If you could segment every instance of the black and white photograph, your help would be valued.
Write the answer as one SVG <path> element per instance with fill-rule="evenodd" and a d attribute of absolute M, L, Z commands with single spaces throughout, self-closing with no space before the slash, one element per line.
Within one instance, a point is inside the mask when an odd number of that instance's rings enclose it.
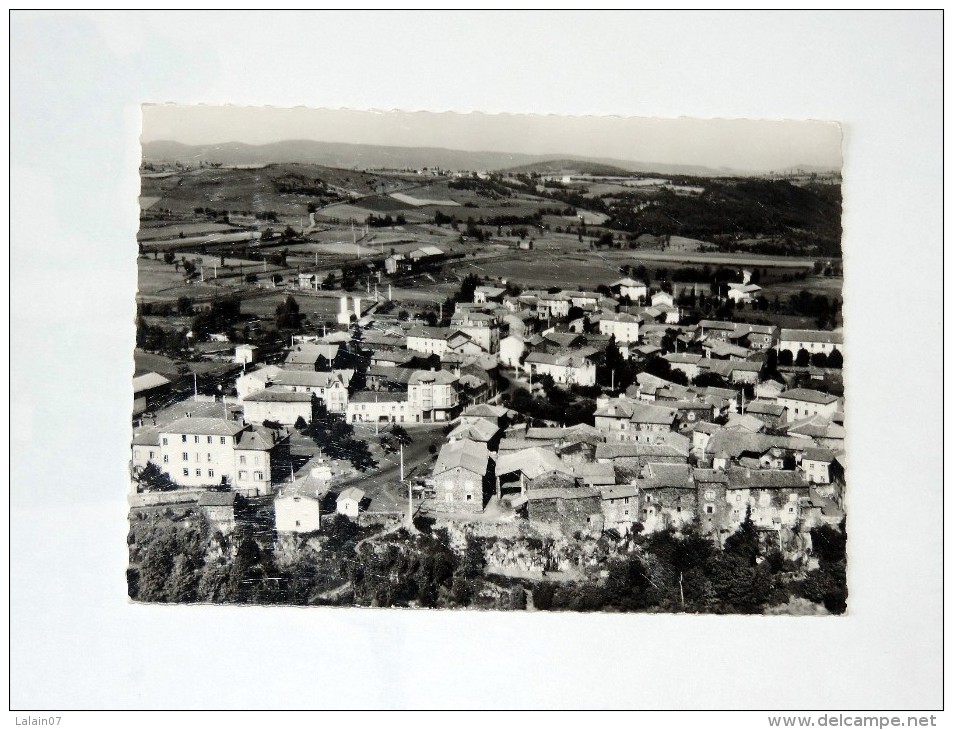
<path fill-rule="evenodd" d="M 357 727 L 397 720 L 378 712 L 446 713 L 405 719 L 489 722 L 498 727 L 630 721 L 648 727 L 942 727 L 945 514 L 943 11 L 196 9 L 147 10 L 14 10 L 9 13 L 9 280 L 8 719 L 13 726 L 247 727 L 341 721 Z"/>
<path fill-rule="evenodd" d="M 847 478 L 844 323 L 842 318 L 841 131 L 836 123 L 384 113 L 164 105 L 143 107 L 143 120 L 128 574 L 129 596 L 136 601 L 467 609 L 809 614 L 843 614 L 847 609 Z M 417 140 L 450 138 L 461 148 L 416 147 Z M 389 140 L 389 145 L 338 141 L 344 138 Z"/>

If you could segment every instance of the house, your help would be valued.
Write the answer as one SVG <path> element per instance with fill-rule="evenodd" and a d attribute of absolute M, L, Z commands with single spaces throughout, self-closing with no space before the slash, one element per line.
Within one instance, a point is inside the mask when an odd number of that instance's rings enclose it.
<path fill-rule="evenodd" d="M 781 329 L 778 345 L 778 350 L 789 350 L 795 357 L 802 348 L 811 354 L 822 353 L 829 355 L 836 349 L 843 350 L 843 331 L 808 330 L 792 329 Z"/>
<path fill-rule="evenodd" d="M 420 412 L 420 422 L 429 422 L 448 421 L 454 418 L 459 405 L 459 400 L 457 390 L 458 376 L 443 370 L 436 370 L 426 371 L 420 370 L 413 374 L 408 384 L 408 400 L 409 406 L 415 414 Z"/>
<path fill-rule="evenodd" d="M 592 463 L 578 463 L 572 465 L 572 475 L 575 477 L 577 484 L 588 487 L 602 488 L 616 484 L 616 476 L 613 464 L 594 462 Z"/>
<path fill-rule="evenodd" d="M 592 311 L 596 308 L 603 296 L 597 292 L 591 291 L 582 291 L 574 290 L 562 292 L 570 299 L 571 307 L 575 307 L 585 309 Z"/>
<path fill-rule="evenodd" d="M 785 384 L 774 380 L 768 380 L 755 385 L 754 390 L 756 399 L 763 401 L 776 402 L 777 396 L 786 388 Z"/>
<path fill-rule="evenodd" d="M 350 487 L 343 490 L 338 496 L 336 500 L 336 513 L 343 515 L 356 520 L 359 516 L 362 502 L 365 498 L 365 492 L 357 487 Z"/>
<path fill-rule="evenodd" d="M 762 288 L 756 284 L 746 283 L 728 283 L 727 297 L 736 303 L 749 303 L 755 301 L 760 294 Z"/>
<path fill-rule="evenodd" d="M 617 292 L 620 297 L 624 298 L 626 297 L 633 302 L 637 302 L 641 299 L 647 298 L 648 294 L 648 286 L 643 282 L 626 277 L 610 284 L 609 287 L 611 291 Z"/>
<path fill-rule="evenodd" d="M 705 339 L 710 343 L 715 340 L 719 340 L 723 342 L 728 342 L 735 339 L 734 335 L 737 329 L 737 323 L 720 321 L 706 320 L 701 320 L 698 324 L 698 332 L 700 337 Z"/>
<path fill-rule="evenodd" d="M 463 440 L 444 444 L 439 453 L 433 472 L 433 479 L 435 487 L 435 496 L 429 508 L 436 512 L 482 512 L 485 502 L 485 497 L 494 478 L 492 461 L 486 445 L 467 440 Z"/>
<path fill-rule="evenodd" d="M 314 393 L 298 392 L 278 386 L 269 386 L 264 389 L 250 394 L 242 400 L 244 418 L 248 421 L 254 423 L 262 423 L 268 421 L 286 425 L 293 425 L 300 419 L 310 423 L 313 419 L 314 409 L 317 404 L 317 399 Z"/>
<path fill-rule="evenodd" d="M 596 365 L 592 359 L 596 352 L 592 347 L 586 347 L 574 350 L 562 351 L 553 353 L 539 352 L 532 352 L 524 359 L 524 369 L 530 376 L 547 374 L 551 376 L 556 383 L 562 385 L 594 386 L 596 381 Z"/>
<path fill-rule="evenodd" d="M 639 508 L 639 519 L 647 533 L 671 527 L 678 529 L 694 521 L 697 516 L 697 495 L 691 467 L 687 464 L 648 463 L 643 470 L 642 477 L 635 481 L 640 493 Z"/>
<path fill-rule="evenodd" d="M 754 416 L 762 421 L 769 427 L 774 428 L 786 422 L 787 407 L 778 403 L 757 399 L 747 403 L 745 407 L 745 413 Z"/>
<path fill-rule="evenodd" d="M 484 351 L 490 353 L 496 353 L 499 349 L 500 332 L 497 316 L 481 312 L 474 312 L 464 309 L 457 309 L 451 319 L 451 327 L 465 334 Z"/>
<path fill-rule="evenodd" d="M 658 443 L 660 434 L 673 430 L 678 412 L 674 409 L 633 400 L 626 397 L 620 397 L 615 399 L 601 398 L 597 400 L 597 409 L 594 414 L 595 427 L 605 434 L 608 441 L 638 441 L 646 443 Z"/>
<path fill-rule="evenodd" d="M 415 352 L 404 349 L 391 349 L 378 349 L 371 352 L 370 357 L 370 366 L 381 368 L 393 368 L 404 367 L 418 356 Z"/>
<path fill-rule="evenodd" d="M 692 381 L 700 372 L 700 363 L 703 359 L 703 355 L 683 352 L 677 352 L 665 355 L 664 359 L 668 361 L 672 369 L 681 371 Z"/>
<path fill-rule="evenodd" d="M 719 425 L 709 422 L 700 422 L 695 424 L 692 430 L 692 443 L 691 448 L 692 452 L 700 455 L 700 458 L 704 459 L 704 455 L 712 436 L 722 429 Z"/>
<path fill-rule="evenodd" d="M 485 350 L 468 334 L 458 330 L 452 333 L 446 340 L 446 350 L 440 358 L 443 358 L 450 354 L 463 355 L 478 355 Z"/>
<path fill-rule="evenodd" d="M 447 341 L 455 330 L 445 327 L 416 326 L 407 333 L 407 348 L 428 355 L 441 355 L 448 351 Z"/>
<path fill-rule="evenodd" d="M 235 509 L 236 493 L 229 491 L 207 491 L 199 495 L 198 506 L 213 527 L 224 535 L 229 535 L 235 529 Z"/>
<path fill-rule="evenodd" d="M 468 440 L 487 444 L 489 448 L 494 448 L 494 443 L 500 431 L 499 427 L 490 421 L 483 419 L 475 419 L 468 423 L 461 423 L 447 435 L 448 442 L 452 442 L 460 440 Z"/>
<path fill-rule="evenodd" d="M 604 525 L 601 508 L 601 494 L 598 490 L 584 487 L 578 488 L 565 488 L 555 487 L 528 492 L 524 495 L 528 519 L 532 522 L 558 524 L 566 534 L 579 531 L 601 534 Z"/>
<path fill-rule="evenodd" d="M 733 533 L 745 518 L 749 507 L 752 521 L 758 528 L 778 530 L 782 527 L 792 528 L 797 524 L 800 514 L 800 501 L 809 498 L 809 485 L 803 474 L 795 471 L 762 470 L 739 467 L 730 467 L 727 472 L 726 498 L 728 506 L 726 521 L 721 527 Z"/>
<path fill-rule="evenodd" d="M 751 353 L 749 349 L 718 339 L 713 339 L 704 342 L 702 346 L 706 357 L 723 360 L 741 361 L 746 360 Z"/>
<path fill-rule="evenodd" d="M 271 495 L 273 485 L 290 473 L 290 452 L 288 431 L 220 418 L 185 417 L 159 428 L 147 429 L 134 435 L 132 444 L 133 468 L 139 470 L 151 462 L 180 486 L 195 488 L 228 485 L 235 491 L 246 496 Z"/>
<path fill-rule="evenodd" d="M 319 531 L 321 523 L 320 497 L 314 489 L 296 485 L 289 485 L 281 488 L 274 501 L 275 528 L 278 533 L 286 533 L 305 534 Z"/>
<path fill-rule="evenodd" d="M 639 489 L 635 484 L 620 484 L 600 488 L 601 507 L 604 518 L 605 529 L 615 529 L 625 535 L 631 530 L 634 523 L 638 521 L 638 509 Z"/>
<path fill-rule="evenodd" d="M 360 391 L 353 393 L 349 400 L 347 407 L 346 418 L 349 423 L 416 423 L 421 421 L 420 409 L 408 401 L 408 392 L 375 390 L 373 391 Z"/>
<path fill-rule="evenodd" d="M 831 420 L 838 411 L 838 398 L 829 394 L 814 390 L 801 388 L 781 392 L 777 397 L 776 403 L 787 408 L 787 421 L 792 422 L 812 416 L 822 416 Z"/>
<path fill-rule="evenodd" d="M 234 363 L 246 365 L 256 363 L 259 358 L 259 349 L 257 346 L 248 344 L 240 344 L 235 347 Z"/>
<path fill-rule="evenodd" d="M 832 467 L 835 463 L 836 455 L 833 450 L 825 448 L 809 448 L 804 451 L 801 461 L 801 468 L 810 483 L 823 485 L 830 484 L 833 478 Z"/>
<path fill-rule="evenodd" d="M 235 382 L 237 396 L 243 401 L 253 394 L 275 387 L 280 390 L 314 395 L 322 406 L 332 413 L 345 413 L 348 397 L 347 385 L 351 378 L 353 371 L 344 370 L 329 372 L 319 372 L 312 370 L 297 370 L 275 365 L 267 365 L 259 369 L 249 372 L 237 378 Z M 304 420 L 312 419 L 309 414 Z"/>
<path fill-rule="evenodd" d="M 309 371 L 330 370 L 334 361 L 337 357 L 339 350 L 339 344 L 301 342 L 291 348 L 284 362 L 284 368 L 288 370 L 305 370 Z"/>
<path fill-rule="evenodd" d="M 320 283 L 316 274 L 310 273 L 298 273 L 297 280 L 297 285 L 299 289 L 316 290 L 320 288 Z"/>
<path fill-rule="evenodd" d="M 560 318 L 568 315 L 571 304 L 571 300 L 563 293 L 550 294 L 542 291 L 537 297 L 536 308 L 536 314 L 539 319 Z"/>
<path fill-rule="evenodd" d="M 723 470 L 695 468 L 693 472 L 699 509 L 699 529 L 704 534 L 717 537 L 720 543 L 730 532 L 727 525 L 734 524 L 732 513 L 734 509 L 727 496 L 728 476 Z"/>
<path fill-rule="evenodd" d="M 552 451 L 539 446 L 531 446 L 517 450 L 509 450 L 505 453 L 501 452 L 496 465 L 496 491 L 498 496 L 502 496 L 503 490 L 517 489 L 521 493 L 533 488 L 539 488 L 541 479 L 557 474 L 564 476 L 569 487 L 575 485 L 571 466 L 565 463 Z"/>
<path fill-rule="evenodd" d="M 737 340 L 737 344 L 745 344 L 750 348 L 754 350 L 765 350 L 775 347 L 778 341 L 781 329 L 773 325 L 757 325 L 742 323 L 738 323 L 736 327 L 735 334 Z"/>
<path fill-rule="evenodd" d="M 639 328 L 642 320 L 634 315 L 623 313 L 616 314 L 606 314 L 601 316 L 598 323 L 600 333 L 606 335 L 614 336 L 617 343 L 637 343 L 639 340 Z"/>
<path fill-rule="evenodd" d="M 460 417 L 461 424 L 469 424 L 474 423 L 480 420 L 486 420 L 500 428 L 505 428 L 516 413 L 502 406 L 496 406 L 485 404 L 481 404 L 471 406 L 464 410 Z"/>
<path fill-rule="evenodd" d="M 506 289 L 502 288 L 486 286 L 477 286 L 474 291 L 474 303 L 486 304 L 487 303 L 497 303 L 502 304 L 504 298 L 506 294 Z"/>
<path fill-rule="evenodd" d="M 661 291 L 651 295 L 651 305 L 654 307 L 664 306 L 669 307 L 674 307 L 675 303 L 674 296 L 670 293 Z"/>

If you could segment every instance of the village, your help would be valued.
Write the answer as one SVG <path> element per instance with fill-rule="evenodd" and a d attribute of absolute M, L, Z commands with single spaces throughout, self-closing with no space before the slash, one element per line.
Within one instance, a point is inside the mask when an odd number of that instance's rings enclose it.
<path fill-rule="evenodd" d="M 161 519 L 205 521 L 213 556 L 225 565 L 246 538 L 288 565 L 326 549 L 327 532 L 347 521 L 363 550 L 385 550 L 407 537 L 444 529 L 457 555 L 480 552 L 477 573 L 522 581 L 604 582 L 610 558 L 631 553 L 652 534 L 701 535 L 718 549 L 743 532 L 758 542 L 759 562 L 772 554 L 800 578 L 818 565 L 813 537 L 818 529 L 842 533 L 845 514 L 843 339 L 836 309 L 823 300 L 811 328 L 802 310 L 823 298 L 802 290 L 784 304 L 776 294 L 792 280 L 789 261 L 708 257 L 694 240 L 682 260 L 705 268 L 647 268 L 654 251 L 625 254 L 646 241 L 613 246 L 614 233 L 580 211 L 564 229 L 540 222 L 526 232 L 469 220 L 465 232 L 452 217 L 410 223 L 401 215 L 382 222 L 329 219 L 328 209 L 319 209 L 262 248 L 261 234 L 214 233 L 190 240 L 179 223 L 177 240 L 140 235 L 140 270 L 173 269 L 188 286 L 141 298 L 131 461 L 131 551 L 143 526 Z M 588 288 L 574 285 L 570 253 L 617 273 Z M 309 602 L 346 602 L 353 586 L 343 570 L 327 591 L 311 590 Z M 187 323 L 176 344 L 188 361 L 170 365 L 168 335 L 148 322 Z M 796 260 L 822 286 L 839 272 L 837 262 Z M 464 174 L 450 191 L 485 185 L 487 176 Z M 658 255 L 685 240 L 669 236 L 653 239 Z M 546 280 L 546 264 L 563 258 L 569 267 Z M 571 176 L 540 184 L 570 185 Z M 514 276 L 500 275 L 508 260 Z"/>

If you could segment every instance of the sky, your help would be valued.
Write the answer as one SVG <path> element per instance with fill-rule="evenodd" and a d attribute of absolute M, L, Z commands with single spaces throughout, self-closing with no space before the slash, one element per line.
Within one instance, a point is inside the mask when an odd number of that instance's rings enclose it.
<path fill-rule="evenodd" d="M 803 165 L 839 169 L 842 163 L 840 126 L 832 122 L 799 120 L 701 119 L 682 118 L 668 119 L 602 116 L 576 116 L 335 110 L 328 109 L 182 105 L 144 105 L 142 141 L 170 140 L 188 144 L 212 144 L 230 142 L 258 144 L 294 139 L 344 143 L 414 147 L 439 147 L 457 150 L 579 156 L 760 171 L 777 170 Z"/>

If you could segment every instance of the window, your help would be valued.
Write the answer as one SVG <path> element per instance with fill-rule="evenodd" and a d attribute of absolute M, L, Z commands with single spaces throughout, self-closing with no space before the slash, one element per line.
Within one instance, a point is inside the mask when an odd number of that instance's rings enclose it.
<path fill-rule="evenodd" d="M 211 462 L 212 460 L 212 455 L 211 453 L 207 453 L 207 462 Z"/>
<path fill-rule="evenodd" d="M 295 523 L 296 527 L 300 527 L 301 524 L 299 520 L 298 521 L 297 519 Z"/>
<path fill-rule="evenodd" d="M 194 443 L 198 443 L 200 442 L 200 438 L 199 436 L 195 436 L 194 439 Z"/>
<path fill-rule="evenodd" d="M 735 500 L 736 502 L 740 502 L 742 498 L 742 496 L 740 493 L 736 493 L 735 498 Z"/>
<path fill-rule="evenodd" d="M 169 463 L 169 456 L 167 455 L 163 455 L 163 463 Z"/>
<path fill-rule="evenodd" d="M 705 507 L 706 514 L 713 514 L 714 510 L 714 509 L 713 505 L 709 504 Z"/>
<path fill-rule="evenodd" d="M 207 443 L 210 444 L 213 442 L 212 436 L 208 436 L 207 439 Z"/>
<path fill-rule="evenodd" d="M 652 501 L 652 497 L 651 494 L 647 494 L 646 496 L 646 500 L 647 502 L 651 502 Z"/>
<path fill-rule="evenodd" d="M 260 459 L 258 455 L 257 454 L 254 458 L 254 463 L 256 466 L 259 465 L 260 461 Z"/>
<path fill-rule="evenodd" d="M 471 494 L 467 494 L 466 497 L 466 501 L 468 502 L 472 501 L 472 496 Z"/>
<path fill-rule="evenodd" d="M 200 477 L 202 476 L 201 471 L 201 469 L 196 469 L 195 471 L 195 475 L 196 477 Z"/>
<path fill-rule="evenodd" d="M 238 478 L 241 480 L 247 480 L 247 471 L 241 469 L 238 473 Z"/>
<path fill-rule="evenodd" d="M 624 504 L 629 504 L 629 499 L 627 496 L 623 501 Z"/>
<path fill-rule="evenodd" d="M 254 476 L 256 481 L 262 481 L 264 480 L 264 476 L 262 471 L 255 471 Z"/>
<path fill-rule="evenodd" d="M 220 437 L 220 444 L 223 445 L 227 442 L 226 441 L 225 437 Z"/>
<path fill-rule="evenodd" d="M 154 451 L 150 451 L 149 454 L 149 458 L 150 460 L 154 458 L 155 458 L 155 453 Z"/>
<path fill-rule="evenodd" d="M 183 452 L 182 455 L 182 460 L 184 461 L 188 461 L 188 454 L 187 452 Z"/>
<path fill-rule="evenodd" d="M 183 434 L 181 437 L 183 443 L 185 443 L 187 440 L 187 436 Z"/>
<path fill-rule="evenodd" d="M 168 439 L 167 437 L 163 437 L 162 440 L 162 444 L 164 445 L 168 445 Z"/>
<path fill-rule="evenodd" d="M 134 457 L 137 461 L 140 457 L 140 451 L 137 449 L 135 449 L 134 452 Z"/>
<path fill-rule="evenodd" d="M 793 513 L 794 511 L 794 507 L 792 506 L 793 507 L 789 507 L 789 513 Z"/>
<path fill-rule="evenodd" d="M 208 475 L 210 478 L 214 478 L 215 475 L 214 470 L 210 469 L 208 471 Z"/>
<path fill-rule="evenodd" d="M 706 490 L 705 494 L 705 498 L 709 500 L 714 499 L 715 495 L 714 490 Z"/>
<path fill-rule="evenodd" d="M 188 468 L 184 468 L 183 471 L 183 476 L 188 477 L 189 475 L 189 470 Z"/>
<path fill-rule="evenodd" d="M 624 514 L 627 518 L 629 515 L 629 510 L 627 509 L 625 511 L 624 509 Z"/>
<path fill-rule="evenodd" d="M 239 459 L 239 463 L 241 464 L 245 464 L 246 462 L 246 456 L 244 455 L 240 455 Z"/>

